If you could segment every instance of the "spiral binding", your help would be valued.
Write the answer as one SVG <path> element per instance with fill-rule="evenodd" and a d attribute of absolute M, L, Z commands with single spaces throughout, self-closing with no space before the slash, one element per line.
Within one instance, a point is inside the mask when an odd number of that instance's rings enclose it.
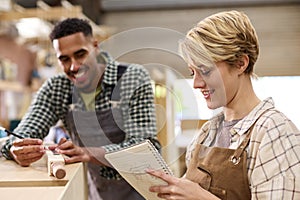
<path fill-rule="evenodd" d="M 158 162 L 161 167 L 162 167 L 163 171 L 167 174 L 173 175 L 172 171 L 169 168 L 167 164 L 163 158 L 162 157 L 158 150 L 157 150 L 150 140 L 147 140 L 148 144 L 149 143 L 148 147 L 150 151 L 150 153 L 151 151 Z"/>

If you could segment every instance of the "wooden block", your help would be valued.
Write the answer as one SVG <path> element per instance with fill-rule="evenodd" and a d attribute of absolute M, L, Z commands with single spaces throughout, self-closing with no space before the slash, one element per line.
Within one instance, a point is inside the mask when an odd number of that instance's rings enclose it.
<path fill-rule="evenodd" d="M 59 179 L 61 179 L 65 177 L 66 176 L 65 163 L 63 156 L 60 154 L 54 153 L 50 150 L 46 150 L 47 160 L 48 175 L 51 176 L 53 176 Z"/>

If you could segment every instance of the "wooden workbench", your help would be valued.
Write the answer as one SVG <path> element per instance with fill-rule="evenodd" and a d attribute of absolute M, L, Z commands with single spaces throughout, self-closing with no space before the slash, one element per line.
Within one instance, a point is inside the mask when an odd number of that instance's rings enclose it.
<path fill-rule="evenodd" d="M 37 200 L 87 200 L 88 192 L 87 193 L 86 174 L 86 168 L 83 163 L 79 163 L 69 164 L 65 166 L 66 171 L 66 175 L 63 179 L 59 179 L 52 177 L 48 175 L 47 170 L 46 159 L 44 158 L 32 164 L 28 167 L 22 167 L 18 165 L 13 161 L 7 160 L 1 156 L 0 161 L 0 195 L 1 199 L 12 200 L 25 200 L 23 199 Z"/>

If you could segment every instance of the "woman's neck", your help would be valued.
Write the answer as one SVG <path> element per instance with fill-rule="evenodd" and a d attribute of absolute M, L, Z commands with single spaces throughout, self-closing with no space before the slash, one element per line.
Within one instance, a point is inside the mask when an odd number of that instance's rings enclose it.
<path fill-rule="evenodd" d="M 230 121 L 243 118 L 251 112 L 260 102 L 260 100 L 256 95 L 254 91 L 250 80 L 250 83 L 242 85 L 234 98 L 228 105 L 224 107 L 224 113 L 225 119 L 226 121 Z"/>

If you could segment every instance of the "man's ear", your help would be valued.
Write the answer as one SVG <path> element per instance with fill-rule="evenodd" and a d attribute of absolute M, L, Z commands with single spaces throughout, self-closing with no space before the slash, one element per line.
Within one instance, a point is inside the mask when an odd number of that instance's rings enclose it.
<path fill-rule="evenodd" d="M 243 73 L 244 73 L 244 72 L 247 68 L 249 64 L 249 59 L 248 55 L 244 54 L 238 59 L 238 60 L 236 64 L 237 67 L 239 72 L 239 75 Z"/>
<path fill-rule="evenodd" d="M 95 39 L 94 38 L 93 45 L 93 46 L 98 48 L 98 41 Z"/>

